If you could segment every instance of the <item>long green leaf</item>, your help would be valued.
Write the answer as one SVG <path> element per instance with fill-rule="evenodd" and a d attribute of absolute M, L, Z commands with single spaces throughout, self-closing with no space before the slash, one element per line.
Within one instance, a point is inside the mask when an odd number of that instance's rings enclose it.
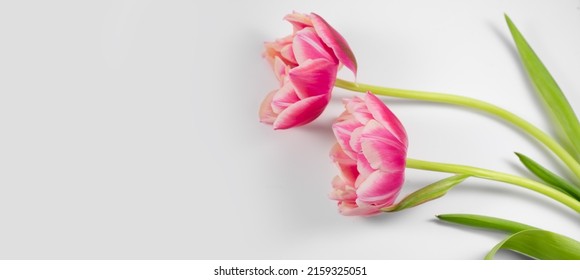
<path fill-rule="evenodd" d="M 533 227 L 528 225 L 508 220 L 492 217 L 479 215 L 465 214 L 443 214 L 437 216 L 439 219 L 450 222 L 474 227 L 504 231 L 512 234 L 494 247 L 486 256 L 485 259 L 492 259 L 498 251 L 503 249 L 510 250 L 538 259 L 580 259 L 580 242 L 565 236 Z"/>
<path fill-rule="evenodd" d="M 555 233 L 538 229 L 530 229 L 528 230 L 523 230 L 511 235 L 497 245 L 486 255 L 485 259 L 489 260 L 492 259 L 499 250 L 504 249 L 511 250 L 528 256 L 536 259 L 547 260 L 580 260 L 580 242 L 565 236 Z"/>
<path fill-rule="evenodd" d="M 490 229 L 508 232 L 513 233 L 525 230 L 533 229 L 537 229 L 537 228 L 524 224 L 512 221 L 488 216 L 468 214 L 441 214 L 436 217 L 445 221 L 479 228 Z"/>
<path fill-rule="evenodd" d="M 506 20 L 511 33 L 516 45 L 524 66 L 534 86 L 544 102 L 554 121 L 567 139 L 565 146 L 571 146 L 577 156 L 580 151 L 580 123 L 577 117 L 565 96 L 550 73 L 529 45 L 518 29 L 507 15 L 505 15 Z"/>
<path fill-rule="evenodd" d="M 381 209 L 381 211 L 386 212 L 394 212 L 399 211 L 419 205 L 431 200 L 438 198 L 444 195 L 451 189 L 469 177 L 468 175 L 456 175 L 436 182 L 420 189 L 407 196 L 398 203 Z"/>
<path fill-rule="evenodd" d="M 554 173 L 545 168 L 535 161 L 524 155 L 516 152 L 515 154 L 517 155 L 519 159 L 526 168 L 539 178 L 548 184 L 565 193 L 566 193 L 580 201 L 580 188 Z"/>

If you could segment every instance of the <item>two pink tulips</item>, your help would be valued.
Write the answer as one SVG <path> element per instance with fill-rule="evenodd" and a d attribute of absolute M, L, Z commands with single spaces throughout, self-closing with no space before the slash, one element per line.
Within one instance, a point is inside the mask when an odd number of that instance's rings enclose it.
<path fill-rule="evenodd" d="M 345 100 L 345 112 L 337 118 L 332 127 L 337 140 L 331 151 L 331 157 L 339 169 L 339 175 L 334 178 L 330 198 L 338 201 L 340 214 L 366 216 L 408 208 L 441 196 L 468 177 L 476 177 L 503 182 L 533 190 L 560 202 L 580 213 L 580 202 L 554 187 L 533 180 L 482 168 L 460 165 L 424 161 L 407 158 L 407 136 L 401 123 L 385 104 L 370 92 L 383 95 L 454 104 L 479 109 L 498 116 L 524 130 L 551 149 L 574 171 L 577 163 L 569 158 L 568 154 L 562 151 L 559 145 L 537 128 L 511 113 L 494 105 L 466 97 L 444 94 L 400 90 L 347 82 L 336 78 L 337 72 L 343 65 L 356 74 L 357 67 L 356 60 L 345 39 L 321 17 L 315 14 L 308 15 L 293 13 L 284 18 L 295 27 L 292 35 L 265 44 L 264 56 L 270 64 L 280 84 L 279 89 L 270 92 L 261 104 L 259 114 L 261 122 L 273 125 L 273 129 L 286 129 L 306 124 L 317 118 L 328 105 L 334 86 L 360 92 L 366 89 L 366 95 Z M 455 174 L 458 175 L 432 184 L 402 200 L 399 204 L 395 203 L 404 182 L 405 167 Z"/>
<path fill-rule="evenodd" d="M 345 102 L 346 111 L 341 115 L 333 126 L 338 142 L 331 151 L 331 157 L 340 170 L 340 175 L 333 180 L 333 190 L 330 196 L 338 202 L 340 212 L 345 215 L 370 215 L 379 213 L 381 208 L 391 205 L 396 198 L 404 181 L 404 174 L 407 143 L 407 138 L 404 128 L 391 111 L 377 98 L 370 93 L 362 98 L 356 97 Z M 272 42 L 265 43 L 264 56 L 271 66 L 280 84 L 280 88 L 269 93 L 262 103 L 259 113 L 261 122 L 273 125 L 274 129 L 285 129 L 306 124 L 317 118 L 328 105 L 338 69 L 343 65 L 356 74 L 357 64 L 353 53 L 344 38 L 321 17 L 313 13 L 309 15 L 291 13 L 284 18 L 293 25 L 293 34 Z"/>

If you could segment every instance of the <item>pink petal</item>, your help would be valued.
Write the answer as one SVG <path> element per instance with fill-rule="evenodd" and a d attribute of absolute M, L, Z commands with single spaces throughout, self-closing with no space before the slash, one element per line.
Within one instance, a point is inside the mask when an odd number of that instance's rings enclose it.
<path fill-rule="evenodd" d="M 400 142 L 398 138 L 397 138 L 388 130 L 376 120 L 372 119 L 365 124 L 363 133 L 361 137 L 368 141 L 377 141 L 389 144 L 396 147 L 402 151 L 407 151 L 407 146 Z"/>
<path fill-rule="evenodd" d="M 280 114 L 284 110 L 291 105 L 299 101 L 300 100 L 296 94 L 295 90 L 289 82 L 286 82 L 274 95 L 271 106 L 273 110 L 276 114 Z"/>
<path fill-rule="evenodd" d="M 293 84 L 299 97 L 302 99 L 313 96 L 330 94 L 336 79 L 337 65 L 325 59 L 317 59 L 313 60 L 307 60 L 298 66 L 290 70 L 288 75 L 291 83 Z"/>
<path fill-rule="evenodd" d="M 273 67 L 274 65 L 274 59 L 277 55 L 279 53 L 275 50 L 274 46 L 274 42 L 265 42 L 264 45 L 264 51 L 262 55 L 265 59 L 266 58 L 270 65 L 271 66 Z"/>
<path fill-rule="evenodd" d="M 361 153 L 359 155 L 358 153 L 357 164 L 357 170 L 359 173 L 358 180 L 363 181 L 372 173 L 377 169 L 372 168 L 372 167 L 366 157 Z"/>
<path fill-rule="evenodd" d="M 357 161 L 349 156 L 344 151 L 341 147 L 339 143 L 335 143 L 331 149 L 330 154 L 331 159 L 336 163 L 342 164 L 355 165 L 357 164 Z"/>
<path fill-rule="evenodd" d="M 283 18 L 292 24 L 294 29 L 294 32 L 296 32 L 303 29 L 307 27 L 311 27 L 312 25 L 311 19 L 306 15 L 304 14 L 293 12 L 292 14 L 288 14 Z"/>
<path fill-rule="evenodd" d="M 274 73 L 280 83 L 281 84 L 282 84 L 288 72 L 288 67 L 280 57 L 276 56 L 274 59 L 273 68 Z"/>
<path fill-rule="evenodd" d="M 362 126 L 358 121 L 354 120 L 346 120 L 333 124 L 332 128 L 336 138 L 343 151 L 351 158 L 356 159 L 357 157 L 355 152 L 351 149 L 350 142 L 351 135 L 353 131 L 357 128 Z"/>
<path fill-rule="evenodd" d="M 373 169 L 385 172 L 401 172 L 405 169 L 406 161 L 406 150 L 399 147 L 399 145 L 393 145 L 393 142 L 388 142 L 378 141 L 375 139 L 363 139 L 361 144 L 362 148 L 362 152 L 364 156 L 368 161 Z"/>
<path fill-rule="evenodd" d="M 356 164 L 348 165 L 350 164 L 336 164 L 339 170 L 339 175 L 343 180 L 349 184 L 349 185 L 354 186 L 358 176 L 359 175 Z"/>
<path fill-rule="evenodd" d="M 378 203 L 374 202 L 368 203 L 359 199 L 358 199 L 355 201 L 357 205 L 361 208 L 368 208 L 377 209 L 377 211 L 380 211 L 381 208 L 387 207 L 391 205 L 395 202 L 397 195 L 393 196 L 392 195 L 392 199 L 386 200 L 384 202 Z"/>
<path fill-rule="evenodd" d="M 320 95 L 303 99 L 291 105 L 279 114 L 277 119 L 273 124 L 274 129 L 285 129 L 306 124 L 314 120 L 321 114 L 328 104 L 330 95 Z"/>
<path fill-rule="evenodd" d="M 357 188 L 357 192 L 358 200 L 362 203 L 357 202 L 360 206 L 361 203 L 383 207 L 393 203 L 401 189 L 404 179 L 404 172 L 387 173 L 377 170 L 370 174 Z"/>
<path fill-rule="evenodd" d="M 339 169 L 339 174 L 342 179 L 349 185 L 354 186 L 356 179 L 359 174 L 357 169 L 357 165 L 356 161 L 348 156 L 342 149 L 337 142 L 333 147 L 331 151 L 331 157 Z"/>
<path fill-rule="evenodd" d="M 291 44 L 288 44 L 281 49 L 280 54 L 285 60 L 295 65 L 297 65 L 298 64 L 295 58 Z"/>
<path fill-rule="evenodd" d="M 380 207 L 366 206 L 360 206 L 355 202 L 350 202 L 342 201 L 338 203 L 339 211 L 339 213 L 346 216 L 370 216 L 378 214 L 381 214 Z"/>
<path fill-rule="evenodd" d="M 351 103 L 352 98 L 344 98 L 341 100 L 344 106 L 346 107 L 346 106 L 350 101 Z M 357 98 L 356 96 L 355 98 Z"/>
<path fill-rule="evenodd" d="M 394 135 L 402 143 L 407 147 L 407 135 L 405 130 L 403 126 L 400 121 L 385 104 L 374 95 L 369 92 L 365 96 L 365 102 L 369 111 L 372 115 L 377 121 Z"/>
<path fill-rule="evenodd" d="M 373 118 L 372 114 L 369 112 L 364 101 L 365 100 L 363 100 L 357 96 L 348 101 L 345 106 L 346 110 L 353 115 L 354 118 L 361 123 L 364 124 L 366 123 Z"/>
<path fill-rule="evenodd" d="M 336 175 L 332 182 L 333 189 L 329 196 L 331 199 L 341 201 L 350 201 L 354 202 L 355 201 L 357 197 L 356 195 L 356 191 L 353 187 L 348 185 L 341 177 L 337 176 Z"/>
<path fill-rule="evenodd" d="M 352 131 L 351 136 L 349 141 L 349 145 L 352 150 L 353 151 L 358 154 L 359 153 L 361 152 L 361 142 L 360 142 L 364 128 L 365 127 L 361 126 Z"/>
<path fill-rule="evenodd" d="M 338 60 L 334 56 L 333 51 L 324 44 L 321 40 L 316 33 L 313 28 L 309 27 L 301 30 L 296 33 L 293 42 L 293 49 L 296 61 L 300 64 L 309 59 L 317 59 L 322 58 L 334 62 L 338 65 Z"/>
<path fill-rule="evenodd" d="M 342 111 L 344 112 L 340 114 L 335 121 L 335 123 L 347 120 L 354 120 L 354 117 L 347 111 Z"/>
<path fill-rule="evenodd" d="M 272 42 L 270 46 L 277 52 L 280 52 L 283 47 L 292 43 L 293 39 L 293 35 L 287 35 L 287 36 L 280 38 L 277 39 L 273 42 Z"/>
<path fill-rule="evenodd" d="M 356 59 L 353 53 L 348 44 L 341 34 L 340 34 L 321 17 L 315 13 L 311 13 L 310 16 L 313 25 L 316 32 L 320 37 L 324 43 L 332 49 L 335 55 L 341 63 L 345 65 L 349 69 L 356 75 L 357 71 L 357 64 Z"/>
<path fill-rule="evenodd" d="M 272 100 L 274 95 L 276 92 L 276 90 L 269 92 L 268 94 L 262 102 L 259 110 L 259 114 L 260 122 L 268 124 L 272 124 L 276 121 L 277 114 L 273 112 L 271 105 Z"/>
<path fill-rule="evenodd" d="M 288 35 L 288 36 L 278 39 L 273 42 L 265 42 L 264 44 L 264 48 L 263 57 L 265 57 L 270 64 L 272 66 L 273 66 L 274 58 L 278 56 L 280 56 L 282 49 L 286 46 L 292 45 L 291 44 L 293 40 L 293 36 L 292 35 Z M 290 61 L 285 61 L 286 64 L 290 63 Z"/>

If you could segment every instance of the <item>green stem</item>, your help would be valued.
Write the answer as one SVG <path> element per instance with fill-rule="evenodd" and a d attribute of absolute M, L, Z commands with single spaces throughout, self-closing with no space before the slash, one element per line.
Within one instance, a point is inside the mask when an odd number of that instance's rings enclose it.
<path fill-rule="evenodd" d="M 449 173 L 470 175 L 470 176 L 502 182 L 508 183 L 532 190 L 556 200 L 580 213 L 580 202 L 569 196 L 553 188 L 533 180 L 509 174 L 486 169 L 468 166 L 442 163 L 425 161 L 407 158 L 406 167 L 416 169 L 433 171 Z"/>
<path fill-rule="evenodd" d="M 529 122 L 514 114 L 504 109 L 489 103 L 472 98 L 462 96 L 447 94 L 417 91 L 389 88 L 351 82 L 339 79 L 337 79 L 335 85 L 337 87 L 358 92 L 364 92 L 371 91 L 373 94 L 394 97 L 443 103 L 452 104 L 477 109 L 483 111 L 501 118 L 526 132 L 550 149 L 553 153 L 559 157 L 578 179 L 580 179 L 580 164 L 555 140 L 547 134 Z"/>

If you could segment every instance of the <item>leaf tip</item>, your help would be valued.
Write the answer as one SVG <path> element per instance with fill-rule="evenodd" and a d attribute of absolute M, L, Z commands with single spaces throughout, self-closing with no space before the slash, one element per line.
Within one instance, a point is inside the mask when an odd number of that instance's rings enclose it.
<path fill-rule="evenodd" d="M 439 215 L 434 215 L 440 220 L 447 221 L 450 214 L 437 214 Z"/>
<path fill-rule="evenodd" d="M 508 13 L 504 13 L 504 17 L 508 26 L 509 29 L 513 36 L 514 31 L 515 32 L 519 33 L 515 25 L 511 19 L 507 14 Z"/>
<path fill-rule="evenodd" d="M 508 14 L 504 12 L 504 17 L 506 21 L 508 24 L 509 25 L 513 25 L 513 23 L 511 19 L 508 15 Z"/>

